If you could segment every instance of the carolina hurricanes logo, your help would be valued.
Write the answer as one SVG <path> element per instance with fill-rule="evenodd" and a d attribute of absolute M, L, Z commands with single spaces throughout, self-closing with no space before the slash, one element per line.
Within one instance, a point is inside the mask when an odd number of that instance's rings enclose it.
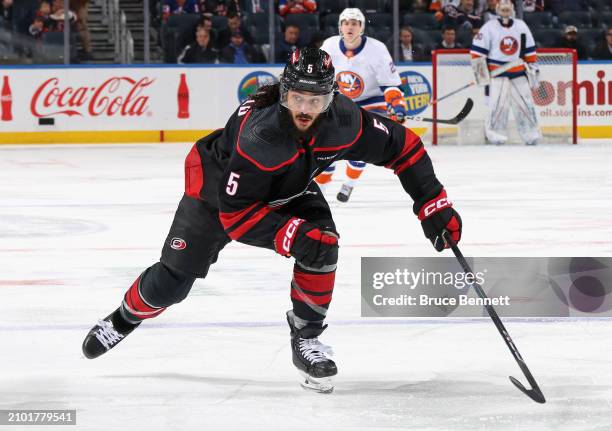
<path fill-rule="evenodd" d="M 175 237 L 171 239 L 171 243 L 170 244 L 171 248 L 177 250 L 181 250 L 185 249 L 187 245 L 185 241 L 185 240 L 182 239 L 177 237 Z"/>
<path fill-rule="evenodd" d="M 514 37 L 510 36 L 505 36 L 500 42 L 500 51 L 506 55 L 512 55 L 516 53 L 518 49 L 518 43 L 516 39 Z"/>
<path fill-rule="evenodd" d="M 364 80 L 357 74 L 353 72 L 349 71 L 344 71 L 337 74 L 336 78 L 340 92 L 349 98 L 354 99 L 358 97 L 363 93 L 364 89 Z"/>

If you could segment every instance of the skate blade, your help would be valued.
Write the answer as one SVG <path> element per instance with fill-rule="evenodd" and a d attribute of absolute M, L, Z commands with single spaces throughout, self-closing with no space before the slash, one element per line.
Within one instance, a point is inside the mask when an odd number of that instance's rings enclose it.
<path fill-rule="evenodd" d="M 302 381 L 301 386 L 306 390 L 324 394 L 333 393 L 334 387 L 331 377 L 316 378 L 300 371 L 304 379 L 303 383 Z"/>

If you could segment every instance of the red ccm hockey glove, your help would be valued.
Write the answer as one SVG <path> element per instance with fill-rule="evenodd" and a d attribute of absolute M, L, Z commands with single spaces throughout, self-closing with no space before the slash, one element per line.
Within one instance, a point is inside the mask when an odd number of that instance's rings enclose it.
<path fill-rule="evenodd" d="M 426 202 L 421 207 L 418 211 L 417 215 L 421 223 L 425 236 L 430 239 L 434 247 L 437 251 L 441 251 L 445 248 L 449 248 L 441 235 L 447 230 L 454 242 L 459 243 L 461 236 L 462 222 L 458 213 L 452 208 L 452 204 L 448 199 L 444 188 L 436 197 Z"/>
<path fill-rule="evenodd" d="M 318 226 L 301 219 L 293 217 L 276 233 L 274 241 L 275 250 L 280 254 L 284 256 L 293 256 L 299 263 L 305 267 L 318 269 L 328 265 L 333 265 L 337 262 L 338 250 L 338 237 L 334 232 L 321 231 Z"/>

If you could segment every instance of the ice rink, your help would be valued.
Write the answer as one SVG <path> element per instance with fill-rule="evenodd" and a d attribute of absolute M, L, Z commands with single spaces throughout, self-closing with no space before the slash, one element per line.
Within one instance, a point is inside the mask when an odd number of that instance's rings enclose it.
<path fill-rule="evenodd" d="M 335 291 L 323 342 L 334 347 L 339 370 L 333 395 L 314 394 L 301 389 L 291 359 L 285 313 L 290 307 L 289 290 L 292 262 L 267 251 L 233 243 L 224 250 L 206 280 L 198 280 L 187 299 L 141 327 L 107 355 L 93 361 L 82 357 L 81 342 L 92 325 L 118 306 L 126 289 L 144 268 L 156 262 L 183 188 L 183 161 L 191 144 L 134 145 L 0 146 L 0 409 L 77 409 L 77 426 L 60 429 L 97 430 L 390 430 L 612 430 L 612 320 L 507 321 L 507 327 L 546 396 L 547 404 L 537 405 L 510 384 L 509 375 L 525 380 L 490 320 L 454 320 L 360 319 L 360 256 L 435 256 L 411 209 L 411 202 L 392 172 L 369 166 L 348 204 L 339 204 L 334 197 L 343 175 L 332 185 L 330 200 L 342 241 Z M 438 174 L 464 220 L 462 251 L 469 256 L 612 256 L 612 142 L 533 147 L 444 146 L 428 148 Z"/>

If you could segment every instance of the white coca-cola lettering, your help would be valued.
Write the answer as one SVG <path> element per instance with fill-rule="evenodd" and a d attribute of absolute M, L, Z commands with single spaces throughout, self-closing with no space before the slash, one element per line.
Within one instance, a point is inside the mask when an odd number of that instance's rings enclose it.
<path fill-rule="evenodd" d="M 55 115 L 81 116 L 88 115 L 93 117 L 102 116 L 121 116 L 125 117 L 142 116 L 148 109 L 149 96 L 143 95 L 143 90 L 151 85 L 156 79 L 146 77 L 136 80 L 129 77 L 111 77 L 98 86 L 89 87 L 85 86 L 75 88 L 71 86 L 62 87 L 58 78 L 51 78 L 43 82 L 34 93 L 30 107 L 32 114 L 38 117 L 45 117 Z"/>

